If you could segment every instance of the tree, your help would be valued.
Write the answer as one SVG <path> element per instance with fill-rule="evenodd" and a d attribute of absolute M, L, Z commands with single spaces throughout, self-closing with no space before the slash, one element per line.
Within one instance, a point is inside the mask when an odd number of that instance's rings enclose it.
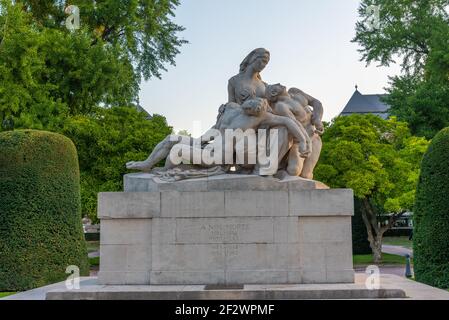
<path fill-rule="evenodd" d="M 166 71 L 165 63 L 175 64 L 174 58 L 179 52 L 179 47 L 188 42 L 178 38 L 178 33 L 185 29 L 170 20 L 174 15 L 174 10 L 179 4 L 179 0 L 130 0 L 126 1 L 106 0 L 99 1 L 87 0 L 79 0 L 75 2 L 80 11 L 82 27 L 91 34 L 93 46 L 99 43 L 109 46 L 118 46 L 127 59 L 135 64 L 135 73 L 147 80 L 152 76 L 161 77 L 160 69 Z M 38 24 L 51 28 L 65 29 L 65 21 L 67 17 L 64 13 L 64 7 L 73 3 L 69 1 L 41 0 L 22 0 L 23 7 L 31 13 Z"/>
<path fill-rule="evenodd" d="M 97 108 L 91 116 L 80 115 L 71 117 L 66 120 L 61 132 L 72 139 L 78 149 L 78 153 L 81 173 L 81 187 L 82 213 L 94 221 L 98 221 L 96 215 L 97 193 L 103 191 L 123 191 L 123 175 L 128 172 L 124 163 L 133 160 L 145 159 L 157 144 L 172 132 L 172 128 L 168 126 L 164 117 L 155 114 L 150 120 L 146 118 L 146 114 L 138 111 L 133 107 L 113 107 L 109 109 L 103 108 Z"/>
<path fill-rule="evenodd" d="M 76 143 L 80 162 L 82 213 L 96 220 L 96 195 L 98 191 L 116 191 L 122 188 L 122 176 L 126 171 L 124 166 L 127 161 L 145 158 L 155 145 L 172 131 L 162 116 L 155 116 L 150 120 L 136 110 L 140 81 L 155 76 L 159 78 L 167 63 L 174 64 L 181 45 L 187 42 L 177 36 L 183 28 L 173 23 L 172 18 L 179 0 L 130 0 L 126 1 L 106 0 L 80 0 L 75 2 L 54 0 L 0 0 L 0 131 L 24 128 L 43 129 L 68 135 Z M 70 32 L 65 25 L 66 16 L 64 9 L 69 4 L 76 4 L 80 9 L 81 28 Z"/>
<path fill-rule="evenodd" d="M 22 1 L 0 0 L 0 106 L 0 122 L 13 123 L 15 128 L 26 128 L 49 129 L 60 128 L 62 124 L 60 120 L 70 115 L 89 114 L 98 106 L 115 106 L 135 104 L 138 99 L 139 84 L 142 78 L 147 79 L 153 76 L 161 77 L 160 70 L 165 70 L 165 63 L 174 64 L 174 58 L 179 52 L 179 47 L 187 41 L 179 39 L 177 34 L 184 29 L 170 20 L 178 0 L 157 1 L 147 0 L 119 1 L 111 0 L 100 1 L 82 0 L 76 2 L 81 11 L 81 29 L 71 32 L 65 26 L 66 13 L 64 13 L 65 1 Z"/>
<path fill-rule="evenodd" d="M 388 66 L 392 63 L 396 62 L 400 63 L 403 69 L 403 75 L 392 77 L 388 91 L 390 95 L 385 101 L 391 106 L 390 113 L 397 116 L 399 120 L 409 122 L 412 133 L 429 138 L 433 137 L 438 131 L 449 125 L 449 17 L 448 12 L 449 0 L 362 0 L 359 10 L 361 19 L 356 25 L 356 37 L 352 40 L 361 46 L 362 59 L 368 63 L 377 62 L 384 66 Z M 378 25 L 367 24 L 367 20 L 372 20 L 372 13 L 378 11 Z M 368 10 L 368 8 L 378 8 L 375 10 Z"/>
<path fill-rule="evenodd" d="M 192 135 L 187 131 L 189 130 L 181 129 L 183 130 L 179 130 L 177 133 L 177 135 L 190 136 Z"/>
<path fill-rule="evenodd" d="M 355 195 L 361 202 L 363 208 L 362 213 L 375 263 L 381 262 L 381 250 L 383 234 L 390 229 L 396 220 L 405 212 L 412 209 L 414 200 L 415 189 L 419 173 L 420 160 L 427 146 L 427 141 L 423 138 L 411 136 L 406 124 L 395 119 L 385 120 L 373 115 L 351 115 L 351 116 L 335 118 L 323 135 L 323 148 L 320 160 L 315 171 L 316 178 L 332 187 L 353 189 Z M 391 213 L 386 222 L 384 217 L 386 213 Z"/>
<path fill-rule="evenodd" d="M 441 131 L 435 136 L 423 158 L 417 191 L 414 218 L 414 262 L 415 276 L 416 280 L 422 282 L 445 289 L 449 288 L 449 218 L 448 214 L 449 210 L 449 151 L 449 127 Z"/>

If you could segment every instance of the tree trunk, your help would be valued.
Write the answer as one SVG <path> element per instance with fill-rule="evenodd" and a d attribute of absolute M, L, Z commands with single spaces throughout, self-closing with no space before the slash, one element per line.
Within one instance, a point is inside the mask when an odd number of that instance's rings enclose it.
<path fill-rule="evenodd" d="M 382 236 L 380 236 L 378 235 L 374 241 L 371 247 L 373 252 L 373 263 L 376 264 L 380 264 L 382 261 Z"/>
<path fill-rule="evenodd" d="M 364 198 L 362 202 L 364 206 L 364 210 L 362 210 L 362 217 L 366 227 L 368 236 L 368 240 L 373 253 L 373 263 L 377 264 L 381 263 L 382 259 L 382 246 L 383 230 L 379 227 L 376 215 L 374 211 L 368 198 Z"/>
<path fill-rule="evenodd" d="M 383 226 L 380 226 L 377 217 L 376 213 L 373 208 L 369 199 L 370 198 L 364 198 L 362 201 L 364 208 L 362 211 L 362 217 L 366 227 L 368 236 L 368 240 L 371 248 L 373 252 L 373 262 L 377 264 L 381 263 L 382 259 L 382 242 L 384 233 L 392 227 L 395 221 L 403 215 L 405 211 L 397 213 L 392 214 L 391 213 L 387 223 Z"/>
<path fill-rule="evenodd" d="M 368 233 L 368 241 L 369 241 L 373 256 L 373 262 L 374 264 L 378 264 L 382 262 L 382 238 L 383 232 L 382 234 L 378 234 Z"/>

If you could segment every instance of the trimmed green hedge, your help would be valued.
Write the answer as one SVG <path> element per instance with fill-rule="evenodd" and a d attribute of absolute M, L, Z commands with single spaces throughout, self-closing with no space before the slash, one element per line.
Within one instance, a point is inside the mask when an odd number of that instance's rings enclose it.
<path fill-rule="evenodd" d="M 357 255 L 366 254 L 372 254 L 372 250 L 369 243 L 368 238 L 367 230 L 364 222 L 362 216 L 362 209 L 361 200 L 354 198 L 354 215 L 352 218 L 352 238 L 353 254 L 359 254 Z"/>
<path fill-rule="evenodd" d="M 414 245 L 414 263 L 415 277 L 417 281 L 442 288 L 449 288 L 449 127 L 439 132 L 433 139 L 423 159 L 421 167 L 421 173 L 418 184 L 414 216 L 414 233 L 413 237 Z"/>
<path fill-rule="evenodd" d="M 43 131 L 27 130 L 17 130 L 0 133 L 0 291 L 21 291 L 64 280 L 69 276 L 64 272 L 69 265 L 78 265 L 82 276 L 88 274 L 87 250 L 82 231 L 80 207 L 79 170 L 76 149 L 71 140 L 62 135 Z"/>

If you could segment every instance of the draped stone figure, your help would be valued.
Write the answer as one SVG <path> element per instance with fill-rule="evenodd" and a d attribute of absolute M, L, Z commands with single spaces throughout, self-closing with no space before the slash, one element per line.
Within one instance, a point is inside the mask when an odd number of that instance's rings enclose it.
<path fill-rule="evenodd" d="M 153 173 L 167 180 L 175 180 L 201 177 L 226 173 L 248 173 L 262 175 L 272 175 L 277 172 L 267 174 L 261 167 L 260 163 L 238 162 L 235 155 L 240 151 L 244 152 L 246 159 L 251 156 L 248 147 L 239 147 L 245 149 L 239 151 L 237 146 L 245 144 L 245 136 L 240 136 L 236 141 L 236 146 L 228 147 L 221 139 L 231 130 L 251 131 L 256 133 L 258 139 L 263 129 L 272 132 L 275 128 L 276 136 L 269 135 L 264 148 L 272 155 L 274 151 L 276 155 L 276 171 L 285 175 L 298 176 L 308 179 L 313 179 L 313 170 L 319 158 L 322 144 L 320 136 L 323 132 L 322 118 L 323 110 L 321 103 L 313 97 L 296 88 L 287 88 L 279 84 L 269 85 L 262 80 L 261 73 L 270 61 L 270 52 L 262 47 L 250 52 L 240 64 L 239 73 L 228 80 L 228 102 L 219 108 L 216 124 L 201 137 L 197 139 L 183 136 L 169 136 L 160 143 L 156 147 L 147 159 L 143 161 L 131 161 L 126 164 L 128 169 L 134 169 Z M 214 163 L 202 160 L 195 162 L 195 153 L 204 154 L 205 150 L 214 155 L 218 152 L 235 154 L 229 157 L 234 160 L 230 162 L 219 161 Z M 159 168 L 153 169 L 155 165 L 165 159 L 165 168 Z M 172 154 L 179 155 L 180 161 L 173 162 Z M 257 152 L 263 149 L 259 143 Z"/>

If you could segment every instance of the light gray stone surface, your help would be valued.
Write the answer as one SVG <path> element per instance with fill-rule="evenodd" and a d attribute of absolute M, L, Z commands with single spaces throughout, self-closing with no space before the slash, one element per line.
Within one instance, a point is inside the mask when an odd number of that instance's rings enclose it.
<path fill-rule="evenodd" d="M 327 190 L 307 190 L 299 191 L 289 190 L 289 215 L 294 216 L 332 216 L 339 215 L 346 216 L 354 211 L 353 191 L 350 189 L 331 189 Z"/>
<path fill-rule="evenodd" d="M 251 216 L 255 217 L 262 216 L 288 216 L 289 203 L 288 198 L 288 191 L 224 191 L 225 199 L 224 203 L 226 216 Z"/>
<path fill-rule="evenodd" d="M 173 183 L 157 182 L 150 176 L 143 174 L 134 174 L 137 180 L 150 180 L 156 191 L 104 193 L 99 195 L 99 214 L 101 221 L 101 248 L 99 282 L 103 284 L 156 284 L 160 285 L 179 284 L 236 284 L 349 283 L 354 282 L 354 272 L 352 268 L 351 219 L 353 212 L 353 194 L 351 190 L 329 189 L 313 181 L 297 178 L 287 181 L 250 175 L 247 179 L 229 174 L 216 181 L 227 181 L 227 183 L 213 185 L 213 190 L 208 189 L 209 179 L 186 180 Z M 161 190 L 160 186 L 175 186 L 181 184 L 186 186 L 175 191 Z M 239 182 L 243 183 L 246 190 L 238 189 Z"/>
<path fill-rule="evenodd" d="M 152 300 L 161 299 L 217 299 L 221 300 L 238 299 L 376 299 L 390 297 L 394 299 L 419 300 L 449 300 L 449 292 L 396 275 L 383 273 L 380 274 L 380 290 L 367 290 L 365 285 L 367 274 L 362 272 L 355 274 L 355 284 L 307 284 L 265 285 L 245 285 L 239 290 L 209 290 L 205 293 L 200 293 L 206 291 L 204 285 L 100 285 L 96 277 L 81 277 L 79 290 L 66 290 L 65 282 L 61 282 L 27 291 L 8 296 L 0 300 L 41 300 L 50 299 L 54 300 L 103 299 L 125 299 L 129 300 L 144 299 Z"/>
<path fill-rule="evenodd" d="M 226 174 L 195 179 L 172 182 L 163 181 L 158 177 L 149 173 L 133 173 L 124 175 L 124 192 L 146 192 L 169 191 L 223 191 L 227 190 L 234 191 L 254 191 L 305 190 L 330 189 L 326 185 L 318 181 L 285 175 L 278 175 L 279 178 L 273 177 L 263 177 L 256 175 L 230 174 Z"/>
<path fill-rule="evenodd" d="M 318 161 L 322 146 L 321 135 L 325 129 L 322 122 L 323 112 L 322 102 L 297 88 L 288 89 L 280 84 L 270 85 L 262 81 L 261 74 L 270 60 L 270 52 L 263 48 L 257 48 L 250 52 L 243 60 L 239 68 L 239 73 L 228 80 L 228 102 L 219 107 L 216 124 L 199 138 L 193 138 L 189 136 L 175 135 L 168 136 L 156 145 L 146 160 L 126 162 L 126 168 L 147 172 L 151 171 L 163 179 L 169 181 L 196 178 L 203 176 L 209 177 L 221 173 L 230 172 L 231 166 L 244 164 L 245 169 L 256 175 L 265 175 L 285 171 L 291 175 L 312 179 L 314 168 Z M 261 129 L 277 129 L 280 135 L 269 143 L 265 140 L 259 142 L 270 150 L 269 168 L 265 167 L 265 152 L 257 148 L 256 142 L 261 136 L 258 131 L 258 138 L 254 133 L 250 148 L 239 148 L 238 143 L 227 144 L 219 137 L 226 137 L 231 130 L 237 142 L 242 142 L 242 137 L 238 132 L 249 134 Z M 165 159 L 164 171 L 153 170 L 155 166 Z M 210 154 L 212 149 L 217 158 L 212 159 L 200 155 L 204 153 Z M 234 153 L 242 155 L 243 163 L 235 160 Z M 145 188 L 145 184 L 140 181 L 138 186 Z"/>
<path fill-rule="evenodd" d="M 224 205 L 225 199 L 223 191 L 216 191 L 204 192 L 198 191 L 188 192 L 170 191 L 160 192 L 161 200 L 161 217 L 209 217 L 213 216 L 220 217 L 224 217 Z"/>
<path fill-rule="evenodd" d="M 276 286 L 270 287 L 257 287 L 240 290 L 206 290 L 201 286 L 180 286 L 171 288 L 157 289 L 144 289 L 128 286 L 115 286 L 114 288 L 100 289 L 97 291 L 86 290 L 69 292 L 65 291 L 52 291 L 47 293 L 47 300 L 289 300 L 328 299 L 402 299 L 406 298 L 404 291 L 399 289 L 383 289 L 369 290 L 359 286 L 352 288 L 337 288 L 333 289 L 307 288 L 287 285 L 283 287 Z"/>
<path fill-rule="evenodd" d="M 160 215 L 160 194 L 156 193 L 143 193 L 135 192 L 131 193 L 127 192 L 101 192 L 98 196 L 98 219 L 119 218 L 130 218 L 134 219 L 139 218 L 149 218 Z"/>

